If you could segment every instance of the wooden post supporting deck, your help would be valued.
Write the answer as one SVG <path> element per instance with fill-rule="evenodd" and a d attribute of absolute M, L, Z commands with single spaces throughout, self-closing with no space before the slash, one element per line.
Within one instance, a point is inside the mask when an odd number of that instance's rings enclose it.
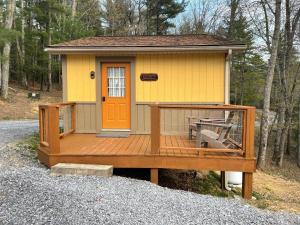
<path fill-rule="evenodd" d="M 244 172 L 243 175 L 242 193 L 242 197 L 246 199 L 252 199 L 252 194 L 253 178 L 253 173 L 248 173 Z"/>
<path fill-rule="evenodd" d="M 150 179 L 152 183 L 158 184 L 158 169 L 152 169 L 154 168 L 150 169 L 150 173 L 151 177 Z"/>
<path fill-rule="evenodd" d="M 222 191 L 224 191 L 226 186 L 225 181 L 225 171 L 221 171 L 220 175 L 221 179 L 221 187 Z"/>

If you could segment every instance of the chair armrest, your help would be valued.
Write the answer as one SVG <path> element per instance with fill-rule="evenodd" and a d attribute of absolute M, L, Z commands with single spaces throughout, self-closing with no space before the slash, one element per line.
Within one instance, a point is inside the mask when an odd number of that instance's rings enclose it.
<path fill-rule="evenodd" d="M 196 122 L 194 123 L 198 126 L 204 126 L 202 125 L 206 126 L 221 127 L 223 127 L 228 128 L 232 126 L 232 124 L 228 124 L 216 123 L 212 123 L 200 122 Z"/>
<path fill-rule="evenodd" d="M 225 119 L 217 118 L 203 118 L 198 121 L 203 122 L 216 122 L 219 123 L 217 122 L 224 123 L 225 121 Z"/>
<path fill-rule="evenodd" d="M 198 117 L 189 116 L 185 117 L 188 119 L 188 124 L 191 125 L 192 124 L 192 120 L 198 119 L 196 118 Z"/>

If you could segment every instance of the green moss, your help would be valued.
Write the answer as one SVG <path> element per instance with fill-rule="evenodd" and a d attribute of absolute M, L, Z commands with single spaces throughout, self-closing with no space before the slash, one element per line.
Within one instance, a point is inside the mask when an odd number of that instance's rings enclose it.
<path fill-rule="evenodd" d="M 257 199 L 255 200 L 260 200 L 264 199 L 264 196 L 261 194 L 255 191 L 253 191 L 253 196 Z"/>
<path fill-rule="evenodd" d="M 221 187 L 220 176 L 216 173 L 211 171 L 209 174 L 202 179 L 195 179 L 194 186 L 198 193 L 211 195 L 221 197 L 233 197 L 234 193 L 226 190 L 223 190 L 219 187 Z"/>
<path fill-rule="evenodd" d="M 210 172 L 202 177 L 195 176 L 195 173 L 191 172 L 185 172 L 179 173 L 171 170 L 167 170 L 162 173 L 159 179 L 159 185 L 174 189 L 178 189 L 190 191 L 201 194 L 216 196 L 221 197 L 233 197 L 236 193 L 232 191 L 222 190 L 221 187 L 220 176 L 214 172 Z"/>

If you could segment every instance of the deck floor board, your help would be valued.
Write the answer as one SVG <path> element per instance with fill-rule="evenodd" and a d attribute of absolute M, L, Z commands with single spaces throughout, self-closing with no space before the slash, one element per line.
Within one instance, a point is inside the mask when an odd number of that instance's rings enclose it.
<path fill-rule="evenodd" d="M 94 134 L 72 134 L 65 137 L 60 140 L 60 154 L 64 154 L 85 155 L 151 155 L 151 143 L 149 135 L 131 135 L 125 138 L 118 138 L 98 137 Z M 173 149 L 180 147 L 194 147 L 193 143 L 189 142 L 186 137 L 182 136 L 177 136 L 161 136 L 161 149 L 160 154 L 169 156 L 176 155 L 191 155 L 191 152 L 182 151 L 181 149 Z"/>

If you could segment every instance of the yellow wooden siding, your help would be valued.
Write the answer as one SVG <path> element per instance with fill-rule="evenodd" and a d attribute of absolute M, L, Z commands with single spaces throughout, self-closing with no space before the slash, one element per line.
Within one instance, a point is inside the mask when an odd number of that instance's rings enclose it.
<path fill-rule="evenodd" d="M 203 54 L 190 53 L 186 54 L 156 54 L 138 55 L 136 58 L 136 102 L 187 102 L 220 103 L 224 102 L 224 81 L 225 55 L 220 53 L 207 53 Z M 140 73 L 158 73 L 158 81 L 154 82 L 140 81 Z"/>
<path fill-rule="evenodd" d="M 67 58 L 67 101 L 96 101 L 96 79 L 90 79 L 90 72 L 95 70 L 95 56 L 89 55 L 68 55 Z"/>

